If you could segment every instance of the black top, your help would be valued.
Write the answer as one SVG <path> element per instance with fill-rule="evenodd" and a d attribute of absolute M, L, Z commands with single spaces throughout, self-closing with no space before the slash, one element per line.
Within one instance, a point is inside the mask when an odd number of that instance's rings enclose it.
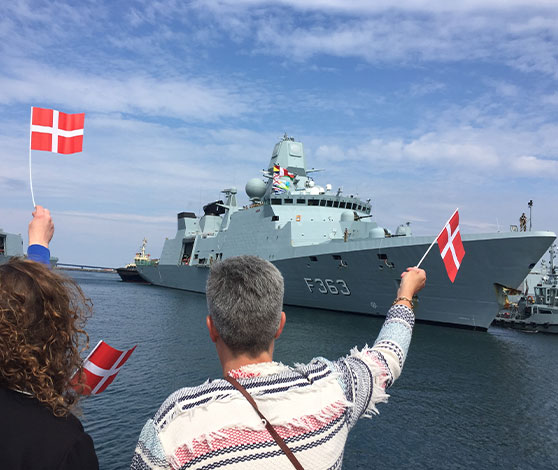
<path fill-rule="evenodd" d="M 0 387 L 0 469 L 5 470 L 48 470 L 52 469 L 61 470 L 79 469 L 84 470 L 99 470 L 98 462 L 91 437 L 85 432 L 79 420 L 73 414 L 63 418 L 55 417 L 51 410 L 34 398 L 27 395 Z"/>

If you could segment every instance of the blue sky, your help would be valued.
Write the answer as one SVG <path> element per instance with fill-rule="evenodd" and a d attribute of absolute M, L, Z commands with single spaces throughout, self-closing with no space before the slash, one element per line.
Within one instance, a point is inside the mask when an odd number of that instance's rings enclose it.
<path fill-rule="evenodd" d="M 460 2 L 404 0 L 343 2 L 330 0 L 84 1 L 17 1 L 6 4 L 0 22 L 0 228 L 24 235 L 32 208 L 28 176 L 29 106 L 51 107 L 64 112 L 86 112 L 84 153 L 68 156 L 33 151 L 33 178 L 36 202 L 52 209 L 57 230 L 51 249 L 62 262 L 116 266 L 129 262 L 144 236 L 148 238 L 151 255 L 158 256 L 165 237 L 174 237 L 176 212 L 185 210 L 201 212 L 202 205 L 220 197 L 219 191 L 234 184 L 242 195 L 246 180 L 260 175 L 278 138 L 285 132 L 304 142 L 309 166 L 327 170 L 316 175 L 316 182 L 372 199 L 375 221 L 391 230 L 409 220 L 415 234 L 436 234 L 455 208 L 459 206 L 463 233 L 509 230 L 533 198 L 533 228 L 558 231 L 555 184 L 558 176 L 558 3 L 547 0 L 464 0 Z"/>

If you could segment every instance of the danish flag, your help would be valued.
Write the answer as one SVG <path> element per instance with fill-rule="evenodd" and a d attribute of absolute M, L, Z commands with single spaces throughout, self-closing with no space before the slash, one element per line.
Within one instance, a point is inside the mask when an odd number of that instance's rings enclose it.
<path fill-rule="evenodd" d="M 85 379 L 85 387 L 81 390 L 81 394 L 86 395 L 92 395 L 99 394 L 105 390 L 112 382 L 124 364 L 136 348 L 136 346 L 126 351 L 121 351 L 113 348 L 105 342 L 101 340 L 85 360 L 82 367 L 82 378 Z M 76 380 L 73 385 L 77 385 Z"/>
<path fill-rule="evenodd" d="M 60 112 L 56 110 L 32 107 L 31 120 L 31 130 L 30 146 L 31 150 L 40 150 L 63 154 L 70 154 L 82 151 L 84 127 L 84 119 L 85 113 L 71 114 Z"/>
<path fill-rule="evenodd" d="M 448 222 L 437 237 L 437 241 L 441 255 L 449 277 L 453 284 L 465 253 L 459 230 L 459 214 L 457 208 L 456 210 Z"/>

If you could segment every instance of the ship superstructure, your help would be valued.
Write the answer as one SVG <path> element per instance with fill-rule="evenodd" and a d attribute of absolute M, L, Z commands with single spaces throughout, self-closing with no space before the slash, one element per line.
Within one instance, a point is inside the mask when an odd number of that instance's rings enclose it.
<path fill-rule="evenodd" d="M 401 224 L 393 234 L 373 221 L 370 201 L 317 185 L 306 166 L 303 144 L 286 136 L 274 147 L 268 167 L 263 173 L 263 178 L 252 178 L 245 186 L 251 204 L 238 206 L 236 188 L 223 189 L 224 199 L 205 205 L 203 216 L 198 217 L 192 212 L 178 213 L 178 229 L 174 239 L 166 239 L 158 266 L 138 266 L 138 270 L 145 279 L 156 285 L 204 293 L 209 266 L 228 257 L 245 254 L 257 255 L 274 263 L 283 274 L 285 281 L 284 304 L 377 315 L 385 315 L 396 293 L 401 273 L 405 268 L 416 264 L 435 237 L 431 236 L 413 236 L 409 224 Z M 535 231 L 485 234 L 462 234 L 466 255 L 454 285 L 449 281 L 440 258 L 433 253 L 421 264 L 428 272 L 428 286 L 421 292 L 416 313 L 418 320 L 479 329 L 487 329 L 497 310 L 496 285 L 518 286 L 557 236 L 552 232 Z"/>
<path fill-rule="evenodd" d="M 0 229 L 0 264 L 7 262 L 10 258 L 16 256 L 23 257 L 23 241 L 21 235 L 8 233 Z"/>

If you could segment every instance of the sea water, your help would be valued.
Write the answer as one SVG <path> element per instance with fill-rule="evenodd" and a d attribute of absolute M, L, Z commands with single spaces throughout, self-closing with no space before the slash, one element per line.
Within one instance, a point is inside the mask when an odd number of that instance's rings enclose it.
<path fill-rule="evenodd" d="M 344 470 L 381 468 L 400 469 L 558 469 L 558 336 L 491 328 L 487 333 L 437 326 L 417 324 L 402 377 L 389 389 L 390 403 L 379 405 L 380 414 L 370 419 L 362 419 L 349 436 L 343 465 Z M 82 403 L 82 422 L 94 440 L 101 469 L 128 469 L 141 428 L 169 394 L 181 387 L 198 385 L 208 378 L 218 378 L 222 374 L 213 343 L 209 339 L 205 324 L 207 309 L 204 295 L 152 286 L 121 282 L 116 274 L 73 272 L 73 276 L 94 303 L 94 314 L 87 326 L 92 348 L 101 338 L 117 349 L 137 348 L 115 380 L 102 395 L 86 398 Z M 311 309 L 286 307 L 287 325 L 276 345 L 275 359 L 284 363 L 306 362 L 317 356 L 335 359 L 348 353 L 354 345 L 372 344 L 383 322 L 380 318 Z"/>

